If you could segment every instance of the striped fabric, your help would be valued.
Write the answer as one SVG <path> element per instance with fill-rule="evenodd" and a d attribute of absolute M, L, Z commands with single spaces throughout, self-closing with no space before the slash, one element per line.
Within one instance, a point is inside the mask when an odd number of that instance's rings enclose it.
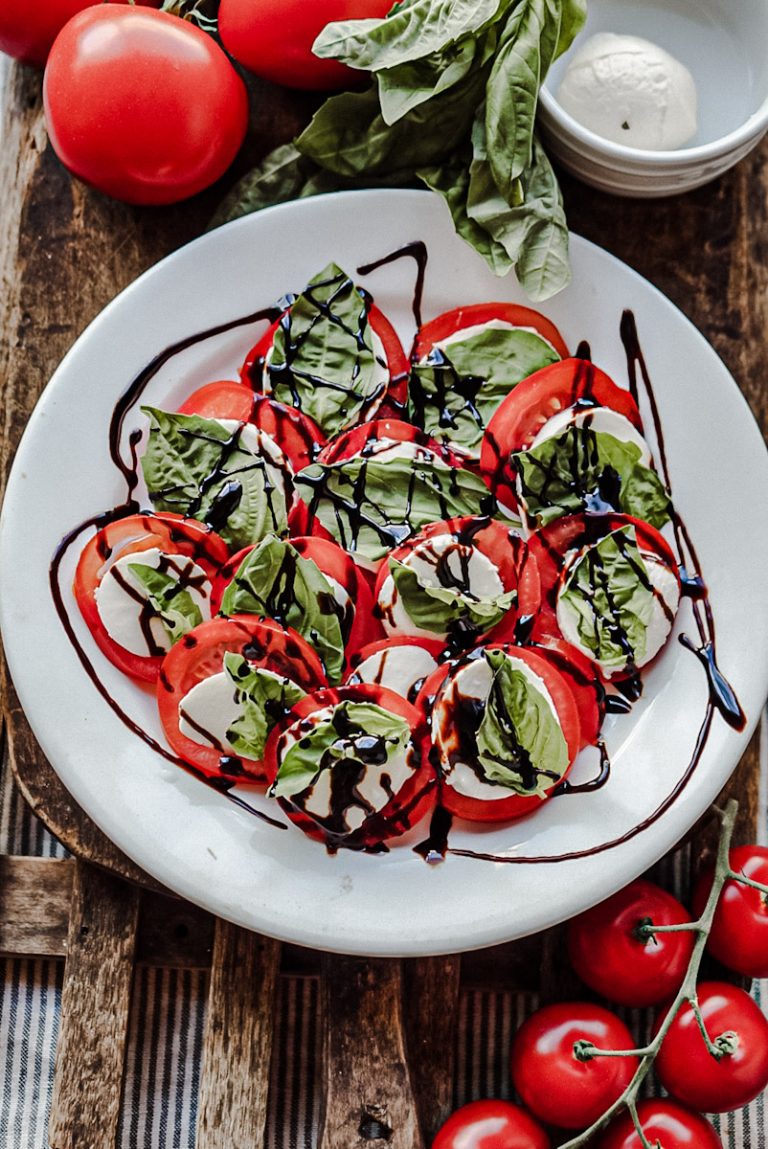
<path fill-rule="evenodd" d="M 203 972 L 139 968 L 135 973 L 123 1102 L 118 1141 L 119 1149 L 193 1149 L 205 1009 L 206 976 Z M 8 960 L 4 962 L 0 1007 L 0 1149 L 46 1149 L 63 970 L 60 961 Z M 312 1149 L 316 1144 L 321 1101 L 315 1085 L 320 1057 L 321 1034 L 318 1019 L 318 984 L 315 978 L 290 977 L 280 980 L 268 1123 L 265 1149 Z M 455 1105 L 484 1096 L 509 1097 L 511 1090 L 507 1066 L 511 1042 L 518 1026 L 537 1006 L 536 996 L 474 989 L 461 993 L 454 1093 Z M 0 852 L 56 857 L 67 853 L 28 812 L 8 777 L 0 779 Z M 746 1109 L 714 1119 L 727 1149 L 768 1149 L 768 1100 L 764 1095 Z M 690 850 L 682 849 L 662 863 L 657 878 L 672 888 L 685 889 L 690 869 Z M 651 1021 L 647 1011 L 626 1011 L 624 1018 L 642 1042 Z M 768 982 L 754 985 L 755 998 L 768 1011 Z"/>

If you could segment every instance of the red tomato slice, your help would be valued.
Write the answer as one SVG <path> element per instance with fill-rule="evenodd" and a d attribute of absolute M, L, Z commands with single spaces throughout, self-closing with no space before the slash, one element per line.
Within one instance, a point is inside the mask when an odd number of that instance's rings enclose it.
<path fill-rule="evenodd" d="M 360 424 L 338 435 L 327 444 L 320 453 L 317 461 L 327 465 L 351 458 L 371 450 L 372 444 L 379 440 L 389 440 L 400 443 L 416 443 L 437 455 L 442 461 L 451 466 L 460 467 L 466 463 L 464 458 L 438 442 L 411 424 L 396 418 L 383 418 Z"/>
<path fill-rule="evenodd" d="M 490 302 L 463 306 L 443 313 L 421 327 L 415 339 L 412 360 L 418 361 L 425 357 L 434 345 L 443 341 L 462 329 L 485 324 L 492 320 L 500 320 L 512 326 L 533 329 L 552 345 L 561 358 L 568 358 L 569 351 L 557 327 L 548 319 L 536 310 L 520 305 L 503 302 Z"/>
<path fill-rule="evenodd" d="M 179 707 L 183 699 L 196 684 L 222 671 L 224 653 L 239 652 L 251 663 L 290 679 L 309 692 L 326 682 L 323 667 L 315 651 L 301 636 L 271 620 L 245 615 L 236 615 L 229 618 L 217 618 L 198 626 L 171 649 L 162 664 L 156 690 L 161 723 L 169 743 L 177 754 L 207 777 L 236 777 L 244 775 L 259 779 L 263 778 L 262 764 L 225 753 L 223 749 L 199 744 L 181 733 Z"/>
<path fill-rule="evenodd" d="M 434 803 L 436 784 L 434 772 L 427 758 L 422 757 L 417 768 L 380 811 L 368 816 L 358 829 L 339 835 L 331 833 L 289 798 L 277 799 L 289 818 L 311 838 L 324 842 L 330 851 L 334 851 L 341 846 L 363 850 L 375 850 L 387 839 L 401 835 L 422 818 Z M 395 692 L 373 684 L 361 684 L 319 690 L 303 699 L 294 707 L 289 716 L 272 730 L 265 748 L 264 764 L 268 781 L 273 785 L 280 766 L 281 735 L 293 725 L 317 712 L 344 701 L 359 702 L 368 701 L 406 720 L 415 734 L 422 719 L 420 710 Z M 413 752 L 419 753 L 418 738 Z"/>
<path fill-rule="evenodd" d="M 387 362 L 390 380 L 382 406 L 387 403 L 389 411 L 397 412 L 402 410 L 406 404 L 409 369 L 408 360 L 394 327 L 377 306 L 371 303 L 368 313 L 369 325 L 381 342 Z M 262 370 L 264 361 L 271 347 L 285 311 L 264 333 L 247 354 L 240 371 L 241 380 L 257 392 L 263 392 Z"/>
<path fill-rule="evenodd" d="M 559 412 L 580 403 L 609 408 L 625 417 L 641 432 L 642 425 L 637 405 L 629 392 L 617 386 L 608 375 L 587 360 L 569 358 L 545 367 L 521 381 L 500 405 L 486 429 L 481 448 L 480 471 L 487 484 L 505 506 L 516 507 L 515 474 L 510 463 L 510 457 L 513 452 L 529 447 L 538 432 L 547 421 Z"/>
<path fill-rule="evenodd" d="M 157 548 L 166 553 L 183 555 L 193 559 L 206 573 L 212 582 L 229 555 L 228 547 L 222 539 L 203 524 L 191 519 L 171 514 L 156 515 L 148 513 L 128 516 L 105 525 L 87 543 L 79 559 L 75 574 L 73 589 L 78 606 L 100 650 L 121 671 L 142 681 L 154 682 L 157 678 L 164 655 L 137 655 L 112 640 L 101 619 L 97 604 L 97 591 L 105 574 L 114 563 L 127 555 Z"/>
<path fill-rule="evenodd" d="M 390 573 L 389 557 L 404 563 L 408 556 L 421 542 L 440 535 L 454 535 L 458 543 L 475 548 L 494 564 L 505 591 L 518 590 L 518 602 L 491 632 L 496 642 L 511 641 L 516 622 L 521 616 L 533 616 L 538 612 L 541 596 L 540 584 L 537 567 L 523 539 L 505 524 L 485 516 L 457 518 L 430 524 L 395 549 L 382 561 L 377 574 L 373 597 L 378 602 L 383 585 Z"/>
<path fill-rule="evenodd" d="M 240 422 L 247 422 L 251 420 L 253 408 L 253 394 L 239 382 L 232 380 L 219 380 L 205 384 L 192 393 L 178 408 L 179 414 L 196 415 L 208 419 L 231 419 Z"/>
<path fill-rule="evenodd" d="M 534 639 L 546 636 L 561 637 L 556 618 L 557 598 L 567 552 L 580 549 L 587 545 L 598 541 L 611 532 L 628 525 L 634 526 L 640 548 L 657 555 L 679 580 L 678 566 L 671 548 L 661 533 L 649 524 L 630 516 L 618 514 L 579 514 L 563 517 L 532 533 L 528 540 L 529 547 L 536 560 L 541 582 L 541 610 L 533 629 Z"/>
<path fill-rule="evenodd" d="M 563 777 L 566 777 L 581 746 L 581 734 L 578 708 L 572 692 L 564 676 L 538 652 L 525 647 L 497 644 L 490 644 L 485 649 L 500 649 L 526 663 L 544 683 L 553 702 L 567 745 L 569 765 Z M 444 778 L 440 788 L 442 805 L 453 815 L 472 821 L 489 822 L 510 821 L 539 808 L 545 799 L 511 793 L 509 797 L 489 800 L 459 794 Z M 423 715 L 431 712 L 435 706 L 439 706 L 446 689 L 446 679 L 467 663 L 441 666 L 425 683 L 416 702 Z M 431 723 L 428 723 L 421 754 L 426 758 L 434 746 L 438 764 L 443 756 L 431 737 Z"/>
<path fill-rule="evenodd" d="M 535 652 L 552 664 L 565 679 L 572 692 L 578 708 L 581 732 L 581 748 L 596 744 L 605 714 L 605 689 L 596 664 L 581 651 L 564 640 L 553 637 L 546 637 L 533 645 Z"/>

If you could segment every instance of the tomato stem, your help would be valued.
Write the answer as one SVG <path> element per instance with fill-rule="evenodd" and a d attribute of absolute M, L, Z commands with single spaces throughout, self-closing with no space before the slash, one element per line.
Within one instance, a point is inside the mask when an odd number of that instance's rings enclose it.
<path fill-rule="evenodd" d="M 660 1142 L 657 1140 L 653 1146 L 646 1137 L 640 1123 L 635 1100 L 633 1098 L 627 1100 L 627 1107 L 633 1122 L 634 1127 L 641 1144 L 642 1149 L 662 1149 Z"/>
<path fill-rule="evenodd" d="M 641 942 L 654 941 L 656 933 L 693 932 L 698 932 L 702 928 L 699 922 L 693 922 L 663 925 L 657 925 L 648 917 L 640 920 L 632 932 L 634 937 Z"/>
<path fill-rule="evenodd" d="M 587 1041 L 575 1042 L 574 1055 L 580 1062 L 603 1056 L 639 1057 L 639 1064 L 631 1081 L 619 1098 L 588 1129 L 561 1145 L 559 1149 L 581 1149 L 622 1109 L 629 1110 L 644 1149 L 654 1149 L 643 1135 L 636 1112 L 636 1102 L 641 1086 L 651 1069 L 664 1039 L 680 1009 L 688 1002 L 693 1011 L 709 1052 L 719 1060 L 735 1051 L 738 1043 L 738 1036 L 729 1030 L 711 1041 L 698 1006 L 696 992 L 697 978 L 706 943 L 723 887 L 728 879 L 745 880 L 732 872 L 729 865 L 729 850 L 739 804 L 732 798 L 723 811 L 717 810 L 722 822 L 712 886 L 704 910 L 697 921 L 679 926 L 652 928 L 669 930 L 686 929 L 695 931 L 697 935 L 683 983 L 662 1021 L 656 1034 L 645 1048 L 627 1051 L 600 1050 Z M 747 880 L 745 884 L 756 884 Z"/>
<path fill-rule="evenodd" d="M 727 875 L 729 879 L 754 889 L 760 892 L 764 895 L 764 901 L 768 906 L 768 885 L 756 881 L 747 877 L 741 872 L 736 872 L 729 869 Z"/>

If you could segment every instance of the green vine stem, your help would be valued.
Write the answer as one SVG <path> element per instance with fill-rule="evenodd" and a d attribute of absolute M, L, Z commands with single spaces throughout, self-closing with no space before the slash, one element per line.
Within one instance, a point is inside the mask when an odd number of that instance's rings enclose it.
<path fill-rule="evenodd" d="M 625 1108 L 630 1114 L 644 1149 L 657 1149 L 644 1136 L 637 1117 L 637 1099 L 641 1085 L 649 1073 L 663 1041 L 684 1002 L 691 1006 L 709 1052 L 719 1060 L 732 1052 L 738 1040 L 737 1036 L 729 1031 L 712 1039 L 708 1033 L 699 1009 L 696 986 L 699 969 L 723 886 L 730 880 L 754 887 L 768 895 L 768 888 L 752 881 L 733 871 L 729 864 L 729 851 L 739 804 L 733 798 L 720 813 L 721 825 L 713 882 L 707 902 L 699 919 L 685 926 L 655 927 L 650 922 L 647 927 L 648 939 L 655 932 L 682 930 L 694 931 L 697 935 L 685 977 L 655 1036 L 645 1048 L 626 1051 L 601 1050 L 585 1040 L 574 1044 L 574 1056 L 583 1062 L 598 1057 L 638 1057 L 639 1065 L 626 1089 L 601 1117 L 582 1133 L 562 1144 L 558 1149 L 581 1149 L 620 1111 Z"/>

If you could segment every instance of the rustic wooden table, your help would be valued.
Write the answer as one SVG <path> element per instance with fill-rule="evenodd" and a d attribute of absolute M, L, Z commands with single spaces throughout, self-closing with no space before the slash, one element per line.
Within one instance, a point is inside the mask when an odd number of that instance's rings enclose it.
<path fill-rule="evenodd" d="M 475 955 L 406 961 L 369 960 L 307 953 L 233 927 L 171 897 L 107 841 L 68 795 L 44 759 L 24 718 L 9 678 L 3 673 L 5 750 L 21 790 L 35 811 L 76 857 L 73 861 L 0 857 L 0 953 L 67 956 L 49 1144 L 55 1149 L 107 1149 L 115 1143 L 133 966 L 139 962 L 211 968 L 197 1139 L 198 1149 L 260 1146 L 263 1142 L 271 1042 L 273 988 L 282 967 L 316 972 L 322 979 L 326 1039 L 323 1073 L 326 1098 L 321 1149 L 388 1146 L 392 1149 L 421 1149 L 451 1106 L 453 1038 L 460 981 L 530 988 L 532 976 L 545 998 L 561 991 L 566 974 L 559 960 L 559 930 Z M 47 146 L 38 74 L 15 65 L 7 70 L 0 175 L 0 333 L 0 379 L 3 417 L 0 438 L 3 483 L 28 416 L 51 371 L 85 326 L 112 297 L 147 267 L 201 232 L 226 188 L 222 185 L 178 208 L 137 210 L 105 199 L 69 179 Z M 768 302 L 768 142 L 719 182 L 694 193 L 665 201 L 625 201 L 601 195 L 563 178 L 571 228 L 612 251 L 664 291 L 708 337 L 735 376 L 763 427 L 768 427 L 768 393 L 764 380 Z M 264 84 L 254 91 L 259 112 L 237 170 L 294 134 L 311 112 L 312 98 L 281 92 Z M 754 739 L 729 788 L 742 802 L 737 837 L 754 838 L 757 813 L 757 745 Z M 711 846 L 712 824 L 705 822 L 693 830 L 694 854 L 702 857 Z"/>

